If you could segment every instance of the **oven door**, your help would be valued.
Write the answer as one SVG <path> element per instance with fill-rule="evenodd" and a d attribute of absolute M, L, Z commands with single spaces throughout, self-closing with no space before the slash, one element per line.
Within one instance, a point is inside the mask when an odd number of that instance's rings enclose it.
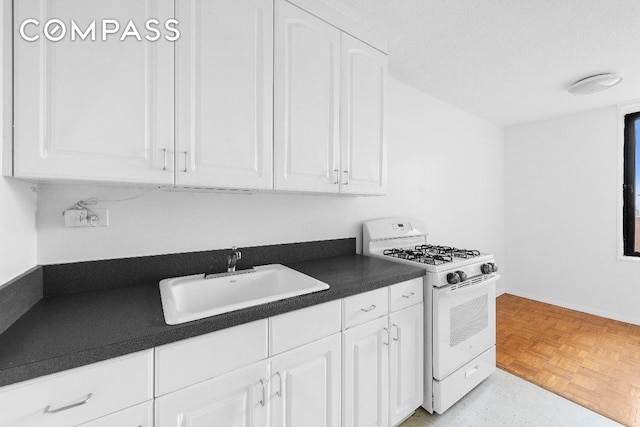
<path fill-rule="evenodd" d="M 459 288 L 452 286 L 433 289 L 433 320 L 434 370 L 433 375 L 436 380 L 442 380 L 459 368 L 495 344 L 496 336 L 495 302 L 496 298 L 496 282 L 500 276 L 496 274 L 480 282 Z"/>

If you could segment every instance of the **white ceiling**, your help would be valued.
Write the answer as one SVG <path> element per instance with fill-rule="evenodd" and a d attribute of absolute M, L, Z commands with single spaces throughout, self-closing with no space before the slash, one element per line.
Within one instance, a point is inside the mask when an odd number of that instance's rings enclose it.
<path fill-rule="evenodd" d="M 389 75 L 446 102 L 499 124 L 507 126 L 610 105 L 640 98 L 640 0 L 338 0 L 320 0 L 367 27 L 388 36 L 390 45 Z M 617 72 L 623 76 L 623 82 L 610 90 L 591 95 L 577 96 L 566 93 L 566 88 L 577 79 L 604 72 Z"/>

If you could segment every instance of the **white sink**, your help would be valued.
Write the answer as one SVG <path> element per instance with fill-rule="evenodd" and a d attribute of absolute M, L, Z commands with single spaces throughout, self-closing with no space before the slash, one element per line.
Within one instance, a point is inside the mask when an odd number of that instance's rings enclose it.
<path fill-rule="evenodd" d="M 328 289 L 329 285 L 299 272 L 279 264 L 272 264 L 232 273 L 223 273 L 206 276 L 202 274 L 160 280 L 160 290 L 165 322 L 170 325 L 179 324 L 244 308 Z"/>

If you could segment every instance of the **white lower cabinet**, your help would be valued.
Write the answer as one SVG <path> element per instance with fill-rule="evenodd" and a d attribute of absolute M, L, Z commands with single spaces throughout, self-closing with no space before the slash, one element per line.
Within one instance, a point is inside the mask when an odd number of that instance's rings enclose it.
<path fill-rule="evenodd" d="M 388 413 L 389 337 L 386 316 L 348 330 L 343 333 L 344 365 L 343 387 L 344 391 L 343 410 L 343 427 L 383 427 L 388 425 Z"/>
<path fill-rule="evenodd" d="M 156 348 L 156 427 L 191 427 L 210 426 L 233 427 L 340 427 L 341 395 L 341 302 L 337 300 L 208 334 Z"/>
<path fill-rule="evenodd" d="M 341 338 L 339 333 L 271 358 L 271 427 L 340 427 L 341 391 Z"/>
<path fill-rule="evenodd" d="M 423 403 L 423 372 L 424 368 L 423 355 L 423 332 L 424 328 L 423 311 L 423 304 L 421 303 L 389 315 L 389 329 L 391 337 L 390 348 L 390 379 L 389 410 L 390 424 L 393 426 L 397 425 L 410 415 Z"/>
<path fill-rule="evenodd" d="M 385 427 L 399 424 L 422 403 L 423 342 L 423 310 L 420 279 L 287 313 L 68 371 L 0 388 L 0 427 L 18 426 L 155 427 Z"/>
<path fill-rule="evenodd" d="M 266 427 L 268 423 L 268 410 L 267 406 L 268 388 L 268 363 L 266 359 L 252 365 L 169 394 L 156 399 L 156 427 L 170 427 L 184 426 L 195 427 L 214 426 L 237 427 Z"/>
<path fill-rule="evenodd" d="M 243 427 L 293 427 L 297 426 L 314 427 L 340 427 L 341 350 L 340 333 L 286 352 L 274 357 L 171 393 L 156 399 L 156 427 L 202 427 L 206 426 Z"/>
<path fill-rule="evenodd" d="M 377 318 L 362 324 L 345 321 L 343 334 L 343 386 L 342 427 L 380 427 L 397 426 L 414 412 L 421 405 L 423 397 L 423 324 L 422 279 L 415 279 L 386 288 L 343 299 L 343 314 L 370 316 L 377 312 Z"/>
<path fill-rule="evenodd" d="M 0 388 L 0 427 L 58 427 L 75 426 L 151 400 L 153 396 L 153 349 L 140 352 L 100 362 Z M 127 427 L 127 423 L 117 424 Z M 134 423 L 132 427 L 140 425 Z"/>

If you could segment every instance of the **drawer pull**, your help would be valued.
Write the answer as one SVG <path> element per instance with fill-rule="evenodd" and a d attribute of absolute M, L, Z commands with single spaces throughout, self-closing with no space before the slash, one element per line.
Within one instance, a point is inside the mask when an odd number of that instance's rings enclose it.
<path fill-rule="evenodd" d="M 163 171 L 166 171 L 167 169 L 167 149 L 165 148 L 161 150 L 163 153 Z"/>
<path fill-rule="evenodd" d="M 410 294 L 406 295 L 402 295 L 402 297 L 407 299 L 413 297 L 411 296 L 415 296 L 415 293 L 414 292 L 410 292 Z"/>
<path fill-rule="evenodd" d="M 46 406 L 43 412 L 45 414 L 53 414 L 57 413 L 76 407 L 80 406 L 87 403 L 92 397 L 92 393 L 89 393 L 84 399 L 78 402 L 62 407 L 55 409 L 51 409 L 51 405 Z"/>
<path fill-rule="evenodd" d="M 372 304 L 371 306 L 365 309 L 363 308 L 359 309 L 363 312 L 368 312 L 372 311 L 376 309 L 376 305 Z"/>
<path fill-rule="evenodd" d="M 387 341 L 382 343 L 386 346 L 389 346 L 389 343 L 390 333 L 388 328 L 383 328 L 384 332 L 386 333 Z"/>
<path fill-rule="evenodd" d="M 186 173 L 188 172 L 188 151 L 185 151 L 181 153 L 184 154 L 185 166 L 183 172 Z"/>
<path fill-rule="evenodd" d="M 277 375 L 279 379 L 279 387 L 277 392 L 276 390 L 275 396 L 280 397 L 282 397 L 282 376 L 280 372 L 278 370 L 274 375 L 274 376 Z"/>
<path fill-rule="evenodd" d="M 260 383 L 262 388 L 262 399 L 259 401 L 260 405 L 264 407 L 266 404 L 266 383 L 264 379 L 260 379 Z"/>
<path fill-rule="evenodd" d="M 479 365 L 475 365 L 475 366 L 465 372 L 465 378 L 468 378 L 477 372 L 479 368 Z"/>

